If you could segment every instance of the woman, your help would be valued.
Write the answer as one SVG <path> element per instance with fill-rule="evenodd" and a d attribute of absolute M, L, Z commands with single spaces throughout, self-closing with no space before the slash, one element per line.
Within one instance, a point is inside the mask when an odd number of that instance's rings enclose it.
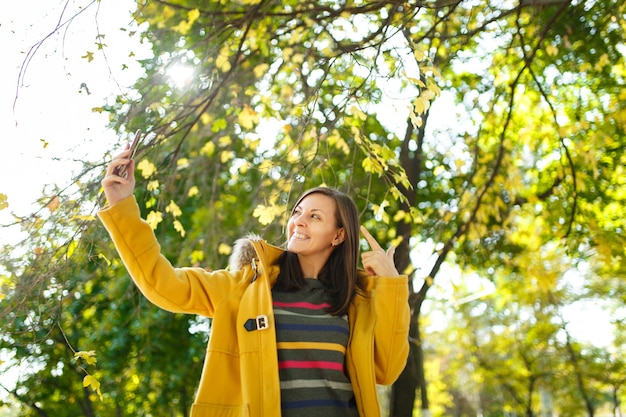
<path fill-rule="evenodd" d="M 367 230 L 359 228 L 373 250 L 360 255 L 364 270 L 357 270 L 359 243 L 358 215 L 353 201 L 343 193 L 329 188 L 315 188 L 305 193 L 295 204 L 288 223 L 286 251 L 254 237 L 237 241 L 231 261 L 231 269 L 209 272 L 199 268 L 174 268 L 160 252 L 160 247 L 150 226 L 142 219 L 133 193 L 135 185 L 134 166 L 128 149 L 113 159 L 102 182 L 108 205 L 99 212 L 99 217 L 109 232 L 123 261 L 135 283 L 149 300 L 161 308 L 178 313 L 197 314 L 213 318 L 210 338 L 201 379 L 191 413 L 192 417 L 222 416 L 297 417 L 318 416 L 380 416 L 375 384 L 392 384 L 405 366 L 408 353 L 409 310 L 407 277 L 399 275 L 393 263 L 393 248 L 385 252 Z M 128 166 L 124 177 L 117 174 L 120 166 Z"/>

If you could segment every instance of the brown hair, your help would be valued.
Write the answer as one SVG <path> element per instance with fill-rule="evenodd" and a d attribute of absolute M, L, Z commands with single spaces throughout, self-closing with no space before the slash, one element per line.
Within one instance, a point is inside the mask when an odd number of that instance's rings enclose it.
<path fill-rule="evenodd" d="M 357 281 L 357 263 L 359 252 L 359 224 L 357 208 L 353 200 L 346 194 L 336 189 L 324 187 L 317 187 L 305 191 L 293 206 L 292 212 L 306 196 L 317 193 L 332 197 L 336 203 L 336 216 L 337 227 L 343 227 L 345 231 L 345 239 L 334 250 L 320 273 L 319 278 L 331 298 L 331 307 L 326 311 L 333 315 L 341 316 L 346 314 L 352 298 L 356 291 Z M 277 287 L 284 290 L 294 290 L 302 288 L 305 282 L 297 255 L 286 250 L 279 259 L 280 272 L 278 278 Z"/>

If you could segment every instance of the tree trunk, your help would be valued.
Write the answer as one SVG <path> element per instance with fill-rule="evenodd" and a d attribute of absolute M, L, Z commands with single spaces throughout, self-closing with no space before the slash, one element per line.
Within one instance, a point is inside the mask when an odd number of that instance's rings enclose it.
<path fill-rule="evenodd" d="M 393 384 L 390 402 L 390 417 L 412 417 L 415 404 L 416 392 L 419 387 L 421 394 L 421 409 L 428 409 L 428 400 L 424 370 L 424 361 L 419 324 L 419 317 L 422 303 L 425 296 L 425 291 L 416 292 L 412 280 L 412 273 L 409 277 L 411 321 L 409 334 L 410 344 L 410 351 L 405 368 L 397 381 Z M 423 153 L 424 129 L 418 130 L 416 137 L 413 122 L 409 118 L 406 123 L 406 129 L 400 156 L 401 163 L 411 184 L 416 187 L 420 177 Z M 410 253 L 410 239 L 413 233 L 412 225 L 401 220 L 397 225 L 397 234 L 403 238 L 396 251 L 395 261 L 399 271 L 403 273 L 408 270 L 411 264 Z M 396 184 L 407 199 L 400 204 L 400 208 L 407 212 L 417 203 L 417 197 L 415 189 L 404 188 L 401 184 Z M 410 144 L 412 140 L 417 145 L 415 150 L 411 150 Z M 423 116 L 424 126 L 428 118 L 428 111 Z"/>
<path fill-rule="evenodd" d="M 429 402 L 426 388 L 427 386 L 424 368 L 424 360 L 419 323 L 419 309 L 412 305 L 412 312 L 410 332 L 410 351 L 406 366 L 399 378 L 394 384 L 392 388 L 390 406 L 390 417 L 412 417 L 415 405 L 416 395 L 418 388 L 420 391 L 420 403 L 422 410 L 429 410 Z"/>
<path fill-rule="evenodd" d="M 81 403 L 81 407 L 83 410 L 85 417 L 95 417 L 95 412 L 94 414 L 92 403 L 90 399 L 91 391 L 92 390 L 88 387 L 83 387 L 83 400 L 85 400 Z"/>
<path fill-rule="evenodd" d="M 418 352 L 419 346 L 414 336 L 416 332 L 416 321 L 413 316 L 411 321 L 410 336 L 411 340 L 409 356 L 405 367 L 402 373 L 398 379 L 393 385 L 392 389 L 390 405 L 390 417 L 401 417 L 405 416 L 409 417 L 413 415 L 413 410 L 415 402 L 416 391 L 419 386 L 418 368 L 418 364 L 422 356 L 420 352 Z"/>
<path fill-rule="evenodd" d="M 614 417 L 622 417 L 622 415 L 620 407 L 620 403 L 618 395 L 618 389 L 617 387 L 613 387 L 612 393 L 613 405 L 613 413 Z"/>

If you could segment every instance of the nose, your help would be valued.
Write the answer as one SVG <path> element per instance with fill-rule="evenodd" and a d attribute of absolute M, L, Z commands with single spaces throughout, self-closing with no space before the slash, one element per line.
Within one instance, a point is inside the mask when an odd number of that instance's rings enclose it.
<path fill-rule="evenodd" d="M 294 215 L 293 219 L 293 223 L 297 226 L 299 226 L 301 227 L 306 225 L 306 223 L 305 219 L 303 215 Z"/>

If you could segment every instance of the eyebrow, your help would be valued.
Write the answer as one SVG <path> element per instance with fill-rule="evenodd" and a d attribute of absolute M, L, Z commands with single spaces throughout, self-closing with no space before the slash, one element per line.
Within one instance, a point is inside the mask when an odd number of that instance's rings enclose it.
<path fill-rule="evenodd" d="M 324 214 L 326 214 L 324 210 L 319 208 L 314 208 L 309 210 L 311 212 L 320 212 Z M 293 211 L 295 211 L 297 209 L 303 209 L 301 205 L 299 205 L 295 207 Z"/>

